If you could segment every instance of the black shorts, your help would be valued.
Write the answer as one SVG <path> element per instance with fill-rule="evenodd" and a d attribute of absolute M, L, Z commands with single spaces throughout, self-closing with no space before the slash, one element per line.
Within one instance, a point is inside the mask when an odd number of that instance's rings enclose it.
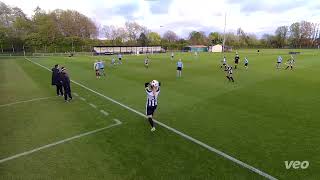
<path fill-rule="evenodd" d="M 120 62 L 122 59 L 123 58 L 119 58 Z"/>
<path fill-rule="evenodd" d="M 282 62 L 277 62 L 279 64 Z"/>
<path fill-rule="evenodd" d="M 245 66 L 248 66 L 248 63 L 245 63 Z"/>
<path fill-rule="evenodd" d="M 240 62 L 236 61 L 235 60 L 235 64 L 238 64 Z"/>
<path fill-rule="evenodd" d="M 182 67 L 177 67 L 178 72 L 179 71 L 182 71 Z"/>
<path fill-rule="evenodd" d="M 153 115 L 155 110 L 156 110 L 157 106 L 147 106 L 146 109 L 146 115 L 148 116 L 149 115 Z"/>

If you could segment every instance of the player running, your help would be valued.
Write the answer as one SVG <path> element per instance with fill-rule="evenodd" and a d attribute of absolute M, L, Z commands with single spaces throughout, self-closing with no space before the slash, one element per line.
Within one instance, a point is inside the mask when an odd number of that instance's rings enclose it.
<path fill-rule="evenodd" d="M 232 66 L 227 65 L 227 76 L 226 76 L 228 79 L 230 83 L 230 81 L 234 82 L 233 75 Z"/>
<path fill-rule="evenodd" d="M 144 61 L 145 66 L 148 70 L 149 65 L 149 61 L 148 56 L 147 56 Z"/>
<path fill-rule="evenodd" d="M 111 66 L 115 66 L 115 59 L 116 58 L 112 57 L 111 62 Z"/>
<path fill-rule="evenodd" d="M 181 75 L 183 67 L 183 63 L 181 59 L 179 59 L 179 61 L 177 63 L 177 77 L 181 77 Z"/>
<path fill-rule="evenodd" d="M 97 60 L 94 62 L 93 69 L 95 70 L 96 78 L 100 78 L 99 69 L 100 69 L 98 61 Z"/>
<path fill-rule="evenodd" d="M 151 126 L 151 130 L 152 132 L 156 130 L 154 125 L 153 116 L 158 104 L 158 100 L 157 99 L 160 92 L 160 82 L 153 80 L 153 81 L 146 83 L 145 84 L 145 88 L 147 95 L 146 110 L 146 114 L 149 122 Z"/>
<path fill-rule="evenodd" d="M 291 58 L 287 61 L 286 65 L 287 64 L 286 70 L 290 67 L 291 70 L 293 70 L 293 66 L 295 62 L 294 58 L 293 57 L 292 55 Z"/>
<path fill-rule="evenodd" d="M 247 70 L 248 68 L 248 60 L 246 56 L 244 60 L 244 65 Z"/>
<path fill-rule="evenodd" d="M 122 64 L 122 56 L 120 52 L 118 55 L 118 64 Z"/>
<path fill-rule="evenodd" d="M 276 67 L 277 69 L 281 68 L 282 61 L 282 57 L 280 56 L 278 56 L 277 61 Z"/>
<path fill-rule="evenodd" d="M 175 59 L 174 58 L 174 53 L 172 51 L 171 56 L 171 60 Z"/>
<path fill-rule="evenodd" d="M 105 64 L 104 66 L 104 61 L 99 60 L 98 63 L 99 69 L 99 73 L 100 77 L 101 75 L 105 76 L 105 71 L 104 70 Z"/>

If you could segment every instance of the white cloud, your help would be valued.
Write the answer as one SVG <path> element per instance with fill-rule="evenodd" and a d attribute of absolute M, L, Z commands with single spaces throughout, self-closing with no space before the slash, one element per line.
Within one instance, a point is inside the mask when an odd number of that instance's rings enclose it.
<path fill-rule="evenodd" d="M 320 23 L 320 1 L 308 0 L 303 1 L 299 0 L 295 1 L 287 0 L 282 1 L 276 0 L 263 0 L 255 2 L 248 0 L 159 0 L 156 2 L 151 2 L 143 0 L 56 0 L 2 0 L 3 2 L 12 6 L 17 6 L 30 16 L 33 14 L 33 10 L 38 6 L 45 10 L 64 9 L 71 9 L 76 10 L 86 15 L 91 18 L 100 25 L 110 25 L 123 26 L 127 20 L 134 20 L 154 31 L 161 33 L 167 30 L 172 30 L 182 37 L 187 37 L 189 31 L 193 30 L 204 31 L 223 31 L 224 23 L 224 14 L 227 13 L 227 31 L 235 31 L 239 26 L 245 31 L 260 34 L 268 32 L 271 33 L 279 26 L 284 25 L 289 25 L 294 22 L 304 20 Z"/>

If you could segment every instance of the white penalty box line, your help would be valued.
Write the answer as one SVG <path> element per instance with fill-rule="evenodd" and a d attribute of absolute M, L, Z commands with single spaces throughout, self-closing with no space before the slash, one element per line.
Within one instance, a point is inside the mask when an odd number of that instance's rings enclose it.
<path fill-rule="evenodd" d="M 21 153 L 5 158 L 0 160 L 0 164 L 5 162 L 11 160 L 24 156 L 49 148 L 55 146 L 80 138 L 86 136 L 111 128 L 122 124 L 122 122 L 121 121 L 117 119 L 113 119 L 115 122 L 116 123 L 105 127 L 90 131 L 84 133 L 68 138 L 62 140 L 49 144 L 43 146 Z"/>
<path fill-rule="evenodd" d="M 12 102 L 13 103 L 4 104 L 0 105 L 0 107 L 5 107 L 14 105 L 18 104 L 31 102 L 44 100 L 56 97 L 57 96 L 52 96 L 48 97 L 44 97 L 31 99 L 27 100 Z"/>
<path fill-rule="evenodd" d="M 179 135 L 188 140 L 201 146 L 206 149 L 219 155 L 253 172 L 259 174 L 259 175 L 271 180 L 276 180 L 278 179 L 254 167 L 235 158 L 223 152 L 204 143 L 194 138 L 167 125 L 156 120 L 154 120 L 157 124 Z M 145 118 L 146 118 L 146 115 L 136 110 L 117 101 L 94 90 L 84 85 L 73 80 L 70 81 L 73 82 L 73 83 L 89 91 L 102 97 L 131 111 Z M 24 58 L 27 60 L 34 64 L 35 64 L 51 72 L 52 71 L 48 68 L 42 65 L 27 58 Z"/>

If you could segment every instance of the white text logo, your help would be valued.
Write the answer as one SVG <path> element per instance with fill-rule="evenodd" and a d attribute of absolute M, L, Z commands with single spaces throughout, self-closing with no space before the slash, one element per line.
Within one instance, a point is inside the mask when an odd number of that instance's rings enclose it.
<path fill-rule="evenodd" d="M 308 168 L 309 164 L 309 161 L 285 161 L 285 165 L 286 169 L 291 169 L 289 168 L 298 169 L 304 169 Z"/>

